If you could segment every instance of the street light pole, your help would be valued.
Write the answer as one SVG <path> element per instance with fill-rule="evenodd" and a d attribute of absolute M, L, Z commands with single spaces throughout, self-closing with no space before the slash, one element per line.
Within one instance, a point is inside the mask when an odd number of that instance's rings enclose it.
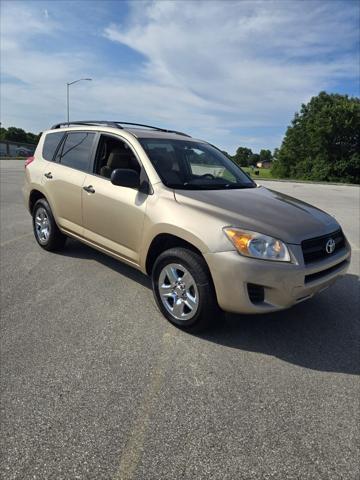
<path fill-rule="evenodd" d="M 67 121 L 69 127 L 69 85 L 71 84 L 67 83 Z"/>
<path fill-rule="evenodd" d="M 67 83 L 67 121 L 68 127 L 70 124 L 70 113 L 69 96 L 69 89 L 70 85 L 72 85 L 81 81 L 90 81 L 93 79 L 89 78 L 83 78 Z"/>

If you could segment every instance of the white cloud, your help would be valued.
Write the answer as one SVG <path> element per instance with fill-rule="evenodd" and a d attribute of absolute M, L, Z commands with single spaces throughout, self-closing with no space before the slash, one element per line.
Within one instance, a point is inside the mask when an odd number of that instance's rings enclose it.
<path fill-rule="evenodd" d="M 334 2 L 225 2 L 184 2 L 163 1 L 159 2 L 132 2 L 133 10 L 130 25 L 126 27 L 110 25 L 104 33 L 111 40 L 122 43 L 142 53 L 147 59 L 145 74 L 148 81 L 189 92 L 203 101 L 203 112 L 212 114 L 214 121 L 210 123 L 211 128 L 217 123 L 228 129 L 250 126 L 267 127 L 278 125 L 286 125 L 299 105 L 321 90 L 332 86 L 334 79 L 356 77 L 355 58 L 342 50 L 352 41 L 356 41 L 357 30 L 349 28 L 350 11 L 338 9 L 339 5 Z M 204 129 L 190 120 L 190 126 L 201 133 Z"/>
<path fill-rule="evenodd" d="M 351 79 L 357 75 L 353 44 L 357 33 L 350 18 L 355 9 L 342 8 L 335 2 L 256 2 L 219 2 L 165 1 L 156 2 L 130 2 L 130 15 L 125 24 L 114 24 L 104 27 L 104 35 L 112 42 L 124 44 L 142 54 L 146 60 L 135 73 L 125 70 L 115 57 L 109 61 L 94 53 L 85 53 L 81 43 L 57 47 L 59 35 L 66 39 L 68 25 L 59 18 L 43 3 L 35 7 L 30 3 L 6 2 L 2 14 L 2 69 L 4 76 L 2 91 L 2 120 L 6 125 L 15 124 L 29 130 L 42 130 L 52 123 L 65 119 L 65 86 L 67 81 L 86 76 L 94 77 L 94 81 L 75 84 L 71 91 L 71 112 L 78 118 L 109 118 L 154 123 L 190 132 L 231 151 L 241 144 L 257 149 L 279 146 L 281 133 L 271 134 L 276 126 L 282 133 L 300 104 L 323 89 L 329 89 L 342 78 Z M 53 49 L 42 48 L 39 39 Z M 94 33 L 90 31 L 85 34 L 84 41 Z"/>
<path fill-rule="evenodd" d="M 46 16 L 44 21 L 44 15 L 39 15 L 25 4 L 21 4 L 17 2 L 2 2 L 1 7 L 0 23 L 1 29 L 1 48 L 2 52 L 8 52 L 14 49 L 18 49 L 27 45 L 29 39 L 39 35 L 52 35 L 53 30 L 58 28 L 57 24 Z"/>

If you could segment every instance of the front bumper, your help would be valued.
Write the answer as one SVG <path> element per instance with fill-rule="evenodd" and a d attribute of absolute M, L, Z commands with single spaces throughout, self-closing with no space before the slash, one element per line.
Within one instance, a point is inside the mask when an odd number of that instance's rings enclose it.
<path fill-rule="evenodd" d="M 300 245 L 290 245 L 291 253 L 295 263 L 286 263 L 253 259 L 242 256 L 235 251 L 209 253 L 204 255 L 210 270 L 213 280 L 219 305 L 223 310 L 236 313 L 265 313 L 288 308 L 295 304 L 305 300 L 334 283 L 339 276 L 345 275 L 350 263 L 351 251 L 350 247 L 347 243 L 346 247 L 330 258 L 307 265 L 304 264 Z M 251 301 L 248 290 L 248 284 L 263 286 L 264 297 L 263 301 L 255 302 Z"/>

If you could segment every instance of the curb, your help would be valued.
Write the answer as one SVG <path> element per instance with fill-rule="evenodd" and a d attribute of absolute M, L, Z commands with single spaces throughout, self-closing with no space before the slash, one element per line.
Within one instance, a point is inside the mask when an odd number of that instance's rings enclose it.
<path fill-rule="evenodd" d="M 265 181 L 288 183 L 312 184 L 324 185 L 345 186 L 360 187 L 360 185 L 358 184 L 347 183 L 335 182 L 325 182 L 305 180 L 285 179 L 281 179 L 257 178 L 251 177 L 254 181 L 258 180 L 267 182 Z"/>

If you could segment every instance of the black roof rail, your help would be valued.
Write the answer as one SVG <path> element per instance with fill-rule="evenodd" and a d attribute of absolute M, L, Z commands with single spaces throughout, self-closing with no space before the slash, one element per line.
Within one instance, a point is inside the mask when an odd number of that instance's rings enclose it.
<path fill-rule="evenodd" d="M 173 133 L 188 137 L 192 137 L 185 133 L 179 131 L 167 129 L 162 128 L 145 124 L 133 123 L 134 122 L 112 121 L 105 121 L 87 120 L 79 121 L 63 122 L 53 125 L 50 129 L 56 129 L 73 125 L 79 126 L 83 125 L 92 126 L 103 125 L 111 127 L 120 129 L 124 129 L 123 125 L 149 128 L 158 131 L 169 133 Z"/>
<path fill-rule="evenodd" d="M 86 120 L 84 121 L 77 121 L 63 122 L 56 124 L 51 127 L 51 129 L 57 129 L 63 127 L 67 127 L 73 125 L 79 126 L 83 125 L 92 126 L 103 125 L 121 129 L 123 128 L 115 122 L 109 121 L 100 121 Z"/>
<path fill-rule="evenodd" d="M 140 127 L 144 127 L 168 133 L 173 133 L 189 137 L 191 137 L 191 136 L 185 133 L 179 131 L 161 128 L 162 127 L 151 126 L 151 125 L 135 123 L 131 122 L 126 122 L 118 121 L 115 123 L 122 125 L 127 125 Z"/>

